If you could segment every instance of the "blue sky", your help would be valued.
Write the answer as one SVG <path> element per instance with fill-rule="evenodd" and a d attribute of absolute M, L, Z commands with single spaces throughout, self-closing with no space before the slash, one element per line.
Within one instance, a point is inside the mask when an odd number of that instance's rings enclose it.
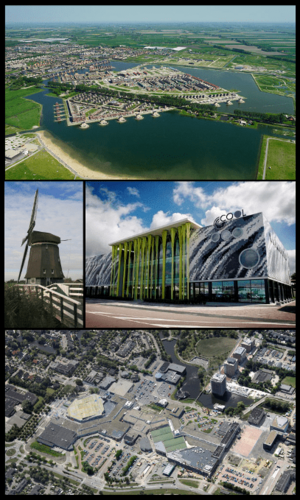
<path fill-rule="evenodd" d="M 215 218 L 223 213 L 227 213 L 242 208 L 247 216 L 262 211 L 289 253 L 291 273 L 294 271 L 295 261 L 295 182 L 195 182 L 143 181 L 87 181 L 86 186 L 86 256 L 109 253 L 110 249 L 109 243 L 164 225 L 174 222 L 188 216 L 200 225 L 205 226 L 212 224 Z"/>
<path fill-rule="evenodd" d="M 105 5 L 99 6 L 87 5 L 44 5 L 8 5 L 5 10 L 6 23 L 22 22 L 37 23 L 69 22 L 80 23 L 125 23 L 144 22 L 148 23 L 155 22 L 253 22 L 295 22 L 295 6 L 291 5 L 228 5 L 207 5 L 203 6 L 191 5 L 145 5 Z"/>
<path fill-rule="evenodd" d="M 6 181 L 5 186 L 5 280 L 17 279 L 24 251 L 25 245 L 21 247 L 22 239 L 26 236 L 31 214 L 36 189 L 39 189 L 38 206 L 35 230 L 49 232 L 58 236 L 62 239 L 71 239 L 59 245 L 61 259 L 64 275 L 74 279 L 83 278 L 83 183 L 79 182 L 10 182 Z M 22 278 L 26 274 L 27 261 L 23 269 Z"/>

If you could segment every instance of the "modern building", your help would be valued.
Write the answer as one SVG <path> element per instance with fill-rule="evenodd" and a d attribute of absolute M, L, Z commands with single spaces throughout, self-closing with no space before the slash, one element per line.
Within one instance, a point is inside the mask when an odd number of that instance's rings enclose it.
<path fill-rule="evenodd" d="M 245 348 L 247 353 L 251 352 L 251 351 L 255 345 L 255 339 L 253 338 L 245 338 L 241 343 L 241 347 Z"/>
<path fill-rule="evenodd" d="M 260 426 L 266 415 L 265 411 L 261 408 L 258 407 L 253 409 L 248 419 L 248 423 L 253 425 Z"/>
<path fill-rule="evenodd" d="M 57 447 L 61 448 L 65 450 L 71 450 L 73 444 L 77 439 L 77 433 L 69 429 L 56 424 L 50 422 L 41 435 L 37 437 L 37 441 L 48 446 L 53 447 Z"/>
<path fill-rule="evenodd" d="M 97 394 L 90 394 L 90 395 L 80 398 L 74 400 L 70 405 L 67 410 L 67 414 L 70 419 L 80 422 L 85 422 L 100 417 L 104 412 L 103 399 Z"/>
<path fill-rule="evenodd" d="M 228 357 L 226 361 L 224 363 L 224 370 L 225 374 L 229 377 L 233 377 L 235 374 L 238 368 L 238 362 L 236 358 L 232 357 Z"/>
<path fill-rule="evenodd" d="M 275 430 L 271 430 L 271 431 L 267 437 L 264 443 L 263 442 L 263 447 L 268 450 L 270 450 L 273 446 L 278 436 L 278 432 Z"/>
<path fill-rule="evenodd" d="M 212 393 L 218 395 L 218 396 L 222 396 L 225 394 L 226 390 L 226 375 L 218 373 L 211 378 L 211 389 Z"/>
<path fill-rule="evenodd" d="M 97 295 L 141 299 L 190 299 L 196 301 L 215 301 L 259 303 L 272 303 L 291 299 L 291 290 L 290 275 L 287 252 L 264 216 L 262 212 L 246 216 L 241 209 L 217 218 L 211 226 L 203 227 L 188 218 L 112 243 L 112 250 L 111 254 L 88 258 L 86 264 L 87 296 Z"/>
<path fill-rule="evenodd" d="M 270 429 L 277 431 L 283 432 L 284 433 L 288 430 L 289 424 L 289 423 L 288 419 L 284 416 L 276 416 L 273 421 L 270 427 Z"/>
<path fill-rule="evenodd" d="M 241 364 L 244 360 L 246 356 L 246 350 L 244 347 L 238 346 L 234 352 L 233 351 L 232 357 L 238 360 L 239 363 Z"/>

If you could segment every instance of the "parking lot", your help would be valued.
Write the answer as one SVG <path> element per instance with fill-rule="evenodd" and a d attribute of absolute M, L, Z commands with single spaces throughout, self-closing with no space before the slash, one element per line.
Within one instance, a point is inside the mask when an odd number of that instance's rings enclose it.
<path fill-rule="evenodd" d="M 111 442 L 109 439 L 99 436 L 88 439 L 84 448 L 83 449 L 84 452 L 83 461 L 86 461 L 90 465 L 94 467 L 100 466 L 110 453 L 111 449 Z"/>
<path fill-rule="evenodd" d="M 110 475 L 117 479 L 119 479 L 124 476 L 122 476 L 123 469 L 127 464 L 130 459 L 134 454 L 130 452 L 124 450 L 119 460 L 116 460 L 116 464 L 112 466 L 110 473 Z M 127 474 L 129 474 L 133 472 L 133 468 L 135 468 L 138 464 L 138 460 L 136 460 L 128 470 Z"/>
<path fill-rule="evenodd" d="M 156 389 L 154 381 L 153 381 L 148 378 L 144 378 L 140 383 L 136 385 L 132 391 L 132 393 L 135 397 L 138 402 L 139 403 L 143 405 L 149 404 L 152 401 L 156 401 L 158 398 L 153 395 L 153 393 Z"/>
<path fill-rule="evenodd" d="M 218 479 L 224 481 L 228 482 L 236 486 L 239 486 L 249 491 L 253 491 L 253 488 L 257 487 L 262 483 L 262 479 L 252 472 L 248 470 L 247 472 L 243 472 L 231 467 L 224 465 L 222 465 L 219 472 L 217 474 Z"/>

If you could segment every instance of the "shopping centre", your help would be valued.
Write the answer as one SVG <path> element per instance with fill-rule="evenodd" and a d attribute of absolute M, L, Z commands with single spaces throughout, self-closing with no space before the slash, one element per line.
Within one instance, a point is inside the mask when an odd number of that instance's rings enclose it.
<path fill-rule="evenodd" d="M 150 300 L 148 299 L 206 301 L 269 303 L 290 300 L 292 296 L 287 252 L 262 213 L 245 215 L 241 209 L 217 218 L 211 226 L 203 227 L 188 218 L 176 222 L 111 244 L 112 248 L 111 254 L 99 257 L 96 282 L 89 282 L 89 273 L 86 278 L 87 296 L 106 296 Z"/>

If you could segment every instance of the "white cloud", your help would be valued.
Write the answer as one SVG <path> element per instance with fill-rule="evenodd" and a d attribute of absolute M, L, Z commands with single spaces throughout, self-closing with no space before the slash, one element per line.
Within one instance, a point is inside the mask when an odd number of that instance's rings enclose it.
<path fill-rule="evenodd" d="M 140 197 L 140 195 L 138 189 L 133 187 L 128 186 L 127 188 L 127 192 L 128 191 L 130 195 L 137 196 L 139 199 Z"/>
<path fill-rule="evenodd" d="M 190 214 L 174 213 L 170 215 L 169 212 L 166 213 L 161 210 L 160 209 L 153 217 L 150 227 L 151 230 L 158 228 L 158 227 L 168 225 L 188 217 L 193 220 L 193 218 Z"/>
<path fill-rule="evenodd" d="M 247 215 L 262 212 L 270 222 L 274 221 L 281 222 L 291 225 L 295 222 L 295 182 L 281 181 L 269 182 L 265 181 L 247 182 L 232 183 L 227 187 L 222 187 L 218 188 L 210 195 L 206 195 L 201 187 L 195 187 L 193 182 L 179 182 L 173 191 L 173 201 L 180 206 L 186 200 L 193 202 L 195 206 L 204 209 L 208 208 L 205 218 L 201 221 L 204 225 L 208 221 L 212 222 L 212 214 L 228 213 L 242 208 Z"/>
<path fill-rule="evenodd" d="M 93 190 L 90 186 L 86 185 L 86 256 L 89 256 L 109 253 L 112 250 L 109 244 L 145 231 L 143 224 L 143 220 L 131 214 L 138 208 L 145 208 L 141 202 L 132 203 L 127 205 L 117 204 L 113 204 L 114 196 L 111 194 L 108 200 L 103 200 L 93 194 Z"/>

